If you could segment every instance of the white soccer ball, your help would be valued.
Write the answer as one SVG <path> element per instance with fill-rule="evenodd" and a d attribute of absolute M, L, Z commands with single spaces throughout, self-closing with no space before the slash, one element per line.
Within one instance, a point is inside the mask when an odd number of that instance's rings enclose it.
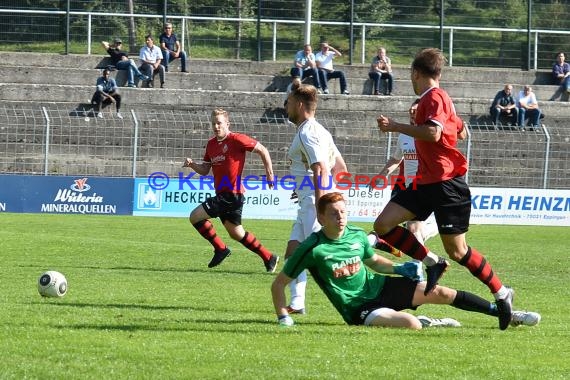
<path fill-rule="evenodd" d="M 41 296 L 46 297 L 62 297 L 66 294 L 67 290 L 67 281 L 65 277 L 62 273 L 55 271 L 47 271 L 40 276 L 38 280 L 38 291 Z"/>

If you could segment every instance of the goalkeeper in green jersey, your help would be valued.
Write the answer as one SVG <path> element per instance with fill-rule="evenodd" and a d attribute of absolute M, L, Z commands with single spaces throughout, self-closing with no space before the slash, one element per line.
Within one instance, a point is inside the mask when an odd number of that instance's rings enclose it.
<path fill-rule="evenodd" d="M 274 281 L 271 288 L 273 301 L 279 324 L 285 326 L 292 326 L 294 322 L 287 312 L 287 304 L 284 288 L 305 269 L 309 271 L 327 297 L 348 324 L 418 329 L 429 326 L 460 326 L 459 322 L 450 318 L 436 319 L 421 316 L 417 317 L 401 310 L 406 309 L 414 309 L 423 304 L 444 304 L 468 311 L 482 313 L 496 318 L 498 314 L 496 305 L 472 293 L 436 285 L 433 292 L 423 295 L 427 283 L 417 281 L 417 263 L 409 262 L 402 264 L 395 264 L 388 259 L 376 254 L 370 245 L 364 230 L 347 224 L 346 203 L 341 193 L 329 193 L 322 196 L 317 203 L 317 217 L 323 229 L 312 234 L 296 249 Z M 513 312 L 511 325 L 536 325 L 541 319 L 537 312 Z M 400 276 L 385 276 L 395 274 Z"/>

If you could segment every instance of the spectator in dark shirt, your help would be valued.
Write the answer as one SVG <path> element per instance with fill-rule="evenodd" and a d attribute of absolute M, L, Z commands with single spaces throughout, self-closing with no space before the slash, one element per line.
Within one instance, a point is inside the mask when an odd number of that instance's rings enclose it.
<path fill-rule="evenodd" d="M 559 87 L 556 92 L 550 100 L 554 100 L 565 93 L 567 97 L 570 92 L 570 64 L 565 61 L 565 55 L 562 51 L 557 54 L 556 62 L 553 66 L 552 70 L 553 82 L 554 84 L 559 85 Z"/>
<path fill-rule="evenodd" d="M 164 27 L 164 32 L 159 36 L 160 48 L 162 52 L 163 56 L 162 64 L 167 72 L 169 63 L 175 59 L 180 58 L 181 62 L 181 72 L 187 73 L 186 63 L 187 57 L 186 53 L 181 50 L 181 45 L 176 36 L 172 31 L 172 23 L 167 23 Z"/>
<path fill-rule="evenodd" d="M 121 96 L 118 92 L 118 88 L 114 79 L 110 77 L 110 69 L 104 69 L 101 77 L 98 78 L 96 84 L 96 91 L 92 98 L 91 103 L 98 118 L 103 118 L 103 115 L 101 111 L 102 107 L 114 103 L 116 106 L 116 116 L 120 119 L 124 119 L 120 112 L 121 102 Z"/>
<path fill-rule="evenodd" d="M 134 80 L 135 74 L 139 79 L 145 81 L 150 79 L 140 72 L 132 59 L 129 59 L 128 54 L 124 51 L 121 50 L 122 45 L 122 41 L 119 39 L 115 39 L 113 45 L 105 41 L 100 42 L 110 56 L 114 66 L 119 70 L 126 70 L 128 74 L 127 85 L 129 87 L 136 87 Z"/>
<path fill-rule="evenodd" d="M 492 118 L 495 125 L 499 125 L 500 121 L 500 117 L 503 116 L 511 121 L 512 125 L 516 125 L 518 122 L 519 109 L 516 105 L 516 101 L 512 94 L 513 86 L 510 84 L 506 84 L 503 90 L 499 91 L 496 95 L 490 108 L 490 113 Z"/>

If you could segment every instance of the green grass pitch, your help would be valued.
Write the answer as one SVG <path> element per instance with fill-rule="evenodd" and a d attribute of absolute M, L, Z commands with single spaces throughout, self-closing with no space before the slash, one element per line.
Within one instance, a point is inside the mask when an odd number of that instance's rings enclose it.
<path fill-rule="evenodd" d="M 270 286 L 274 275 L 265 273 L 262 261 L 228 236 L 217 222 L 219 235 L 232 247 L 233 254 L 218 268 L 206 268 L 213 252 L 208 243 L 183 218 L 157 218 L 30 214 L 1 214 L 0 219 L 0 262 L 2 276 L 0 296 L 0 379 L 43 378 L 66 379 L 373 379 L 561 379 L 570 377 L 569 284 L 568 227 L 473 226 L 468 234 L 468 242 L 484 253 L 501 279 L 516 289 L 515 308 L 537 311 L 542 314 L 541 325 L 534 327 L 521 327 L 500 331 L 496 319 L 443 306 L 424 305 L 415 313 L 458 319 L 464 327 L 456 329 L 429 329 L 414 331 L 347 326 L 311 279 L 308 288 L 308 315 L 294 317 L 298 325 L 289 329 L 277 327 L 270 296 Z M 244 220 L 244 226 L 251 231 L 271 250 L 281 255 L 284 250 L 292 222 L 286 221 Z M 36 285 L 39 274 L 48 269 L 62 271 L 69 281 L 69 292 L 62 299 L 44 299 L 38 295 Z M 454 262 L 440 283 L 490 298 L 489 290 Z M 433 251 L 442 252 L 440 239 L 434 238 L 427 243 Z M 358 224 L 369 230 L 371 224 Z"/>

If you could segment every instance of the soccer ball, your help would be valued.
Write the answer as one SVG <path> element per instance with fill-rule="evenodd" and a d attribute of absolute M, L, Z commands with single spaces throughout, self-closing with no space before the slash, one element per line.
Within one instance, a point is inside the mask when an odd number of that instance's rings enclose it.
<path fill-rule="evenodd" d="M 46 297 L 62 297 L 66 294 L 67 290 L 67 281 L 65 277 L 62 273 L 55 271 L 48 271 L 43 273 L 38 280 L 38 291 L 41 296 Z"/>

